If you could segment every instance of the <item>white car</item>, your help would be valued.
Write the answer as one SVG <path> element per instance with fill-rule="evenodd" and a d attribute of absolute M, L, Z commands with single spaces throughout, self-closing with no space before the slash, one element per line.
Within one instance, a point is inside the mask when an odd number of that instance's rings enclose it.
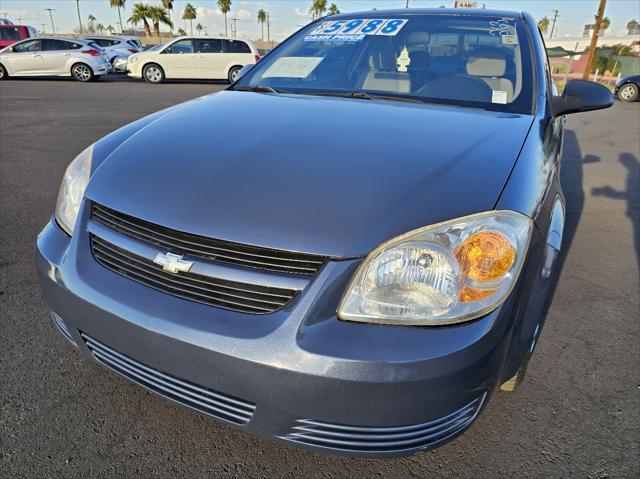
<path fill-rule="evenodd" d="M 231 82 L 235 81 L 241 68 L 246 65 L 256 63 L 260 57 L 254 44 L 250 41 L 231 38 L 189 37 L 179 37 L 169 43 L 158 45 L 150 49 L 130 56 L 128 61 L 127 72 L 130 77 L 137 78 L 142 78 L 151 83 L 159 83 L 166 79 L 225 79 Z"/>
<path fill-rule="evenodd" d="M 142 49 L 138 40 L 130 37 L 114 37 L 93 36 L 89 37 L 85 37 L 85 39 L 94 43 L 95 43 L 104 49 L 115 71 L 126 71 L 126 59 L 132 54 L 138 53 Z"/>
<path fill-rule="evenodd" d="M 71 38 L 41 37 L 34 39 L 27 39 L 0 50 L 0 80 L 5 79 L 10 76 L 69 76 L 78 81 L 86 82 L 97 78 L 108 73 L 112 69 L 106 54 L 93 46 L 86 40 Z"/>

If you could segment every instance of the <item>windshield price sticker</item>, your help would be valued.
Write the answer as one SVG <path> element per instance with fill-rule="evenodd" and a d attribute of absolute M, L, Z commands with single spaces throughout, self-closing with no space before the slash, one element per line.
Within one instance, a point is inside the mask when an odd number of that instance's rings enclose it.
<path fill-rule="evenodd" d="M 343 34 L 329 35 L 321 34 L 319 35 L 310 35 L 304 38 L 304 41 L 319 41 L 342 42 L 358 42 L 364 39 L 367 36 L 363 34 L 355 35 Z"/>
<path fill-rule="evenodd" d="M 330 21 L 321 23 L 318 27 L 311 31 L 309 35 L 304 38 L 305 41 L 361 41 L 366 35 L 372 35 L 395 36 L 404 26 L 408 21 L 408 19 L 394 19 L 376 18 L 374 19 L 354 19 Z"/>
<path fill-rule="evenodd" d="M 508 36 L 512 37 L 516 35 L 516 30 L 515 19 L 507 17 L 503 17 L 496 20 L 489 21 L 489 34 L 497 36 Z"/>
<path fill-rule="evenodd" d="M 294 78 L 306 78 L 318 65 L 324 58 L 322 57 L 279 57 L 262 75 L 263 78 L 275 77 Z"/>

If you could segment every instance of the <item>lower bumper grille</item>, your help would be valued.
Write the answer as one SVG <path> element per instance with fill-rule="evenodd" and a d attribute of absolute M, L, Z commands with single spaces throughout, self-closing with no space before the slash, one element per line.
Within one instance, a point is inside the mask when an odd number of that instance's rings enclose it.
<path fill-rule="evenodd" d="M 307 419 L 298 420 L 292 429 L 283 439 L 304 445 L 351 452 L 399 452 L 406 450 L 421 448 L 426 449 L 448 439 L 461 432 L 472 423 L 479 411 L 487 393 L 447 416 L 435 420 L 419 424 L 391 427 L 377 427 L 346 425 L 329 423 Z"/>
<path fill-rule="evenodd" d="M 151 391 L 180 404 L 208 415 L 239 425 L 244 425 L 249 422 L 255 410 L 255 404 L 214 391 L 209 389 L 174 377 L 156 370 L 114 350 L 85 334 L 81 332 L 81 337 L 96 360 L 103 365 Z"/>
<path fill-rule="evenodd" d="M 72 335 L 63 321 L 55 312 L 51 312 L 51 317 L 52 321 L 56 327 L 66 340 L 76 348 L 78 348 L 78 345 Z"/>

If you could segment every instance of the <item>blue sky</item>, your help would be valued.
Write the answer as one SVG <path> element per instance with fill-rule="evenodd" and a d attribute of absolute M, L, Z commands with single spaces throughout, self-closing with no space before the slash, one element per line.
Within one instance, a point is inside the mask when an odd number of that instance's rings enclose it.
<path fill-rule="evenodd" d="M 271 13 L 272 20 L 272 38 L 279 40 L 289 35 L 309 21 L 308 10 L 312 0 L 267 0 L 261 1 L 233 0 L 229 18 L 237 17 L 238 36 L 255 39 L 260 37 L 260 28 L 256 20 L 256 12 L 262 8 Z M 555 9 L 559 10 L 557 28 L 558 36 L 581 33 L 585 23 L 592 23 L 599 1 L 593 0 L 484 0 L 486 7 L 491 8 L 528 11 L 538 19 L 547 16 L 551 18 Z M 77 27 L 76 0 L 0 0 L 0 16 L 5 16 L 16 23 L 19 17 L 23 23 L 41 29 L 44 23 L 47 33 L 51 30 L 49 17 L 44 8 L 54 8 L 54 24 L 62 33 L 70 32 Z M 178 27 L 183 26 L 183 21 L 179 19 L 185 6 L 188 1 L 198 8 L 198 17 L 196 21 L 206 26 L 209 34 L 224 33 L 224 22 L 215 0 L 176 0 L 173 15 L 174 21 Z M 640 0 L 608 0 L 605 13 L 611 20 L 610 32 L 623 31 L 627 22 L 633 18 L 640 21 Z M 84 25 L 88 15 L 93 14 L 105 27 L 110 24 L 117 28 L 117 12 L 109 7 L 109 0 L 80 0 L 81 13 Z M 365 10 L 375 7 L 379 9 L 404 7 L 406 0 L 329 0 L 329 3 L 336 3 L 342 12 Z M 425 7 L 452 6 L 454 0 L 410 0 L 410 7 Z M 123 20 L 129 17 L 133 5 L 137 0 L 127 0 Z M 141 0 L 149 4 L 159 4 L 161 0 Z"/>

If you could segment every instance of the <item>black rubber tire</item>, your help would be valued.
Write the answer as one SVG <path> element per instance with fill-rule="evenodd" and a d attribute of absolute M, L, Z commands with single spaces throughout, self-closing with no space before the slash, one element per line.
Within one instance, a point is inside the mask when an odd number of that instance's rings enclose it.
<path fill-rule="evenodd" d="M 155 84 L 159 84 L 163 82 L 165 78 L 164 70 L 158 65 L 154 63 L 149 63 L 143 67 L 142 76 L 145 81 L 149 83 Z"/>
<path fill-rule="evenodd" d="M 92 68 L 88 65 L 84 63 L 75 63 L 71 68 L 71 75 L 74 80 L 81 82 L 88 82 L 93 80 L 95 75 L 94 74 Z"/>
<path fill-rule="evenodd" d="M 626 83 L 619 88 L 618 93 L 618 99 L 622 102 L 626 102 L 628 103 L 636 101 L 638 97 L 639 90 L 637 85 L 633 83 Z"/>
<path fill-rule="evenodd" d="M 5 80 L 10 77 L 9 76 L 8 73 L 5 67 L 1 64 L 0 65 L 0 81 Z"/>
<path fill-rule="evenodd" d="M 234 78 L 238 71 L 239 72 L 242 68 L 242 66 L 233 66 L 229 71 L 228 76 L 228 80 L 230 83 L 234 83 L 235 82 L 237 78 Z"/>

